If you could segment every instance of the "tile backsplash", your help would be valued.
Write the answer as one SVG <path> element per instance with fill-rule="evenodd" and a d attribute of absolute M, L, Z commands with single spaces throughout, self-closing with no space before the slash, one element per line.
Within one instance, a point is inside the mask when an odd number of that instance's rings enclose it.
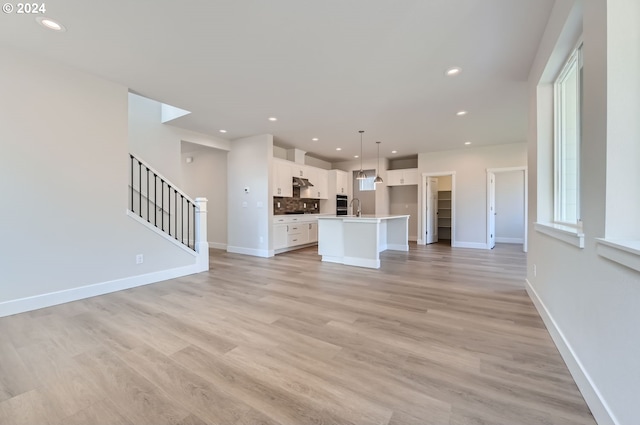
<path fill-rule="evenodd" d="M 293 187 L 293 197 L 274 197 L 273 200 L 274 204 L 273 207 L 274 215 L 279 215 L 291 212 L 302 211 L 306 213 L 320 213 L 320 200 L 316 199 L 300 198 L 300 187 Z"/>

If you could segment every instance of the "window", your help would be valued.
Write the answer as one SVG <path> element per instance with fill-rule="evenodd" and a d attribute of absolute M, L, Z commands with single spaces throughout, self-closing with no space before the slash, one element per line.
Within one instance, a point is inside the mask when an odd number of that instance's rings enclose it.
<path fill-rule="evenodd" d="M 359 190 L 362 191 L 373 191 L 375 190 L 375 186 L 374 182 L 376 173 L 375 174 L 375 170 L 364 170 L 366 177 L 365 179 L 358 180 L 359 184 Z"/>
<path fill-rule="evenodd" d="M 580 159 L 582 84 L 582 61 L 581 57 L 582 45 L 579 45 L 571 54 L 555 82 L 554 87 L 554 121 L 555 125 L 554 142 L 554 221 L 559 224 L 578 227 L 580 220 Z"/>

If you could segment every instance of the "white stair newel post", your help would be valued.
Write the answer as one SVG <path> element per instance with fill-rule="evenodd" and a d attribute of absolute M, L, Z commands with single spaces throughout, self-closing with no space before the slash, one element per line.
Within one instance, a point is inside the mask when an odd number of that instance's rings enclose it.
<path fill-rule="evenodd" d="M 208 199 L 206 198 L 200 197 L 195 199 L 195 202 L 197 207 L 195 219 L 195 247 L 197 254 L 197 262 L 199 271 L 205 271 L 209 270 L 209 248 L 207 232 L 207 205 Z"/>

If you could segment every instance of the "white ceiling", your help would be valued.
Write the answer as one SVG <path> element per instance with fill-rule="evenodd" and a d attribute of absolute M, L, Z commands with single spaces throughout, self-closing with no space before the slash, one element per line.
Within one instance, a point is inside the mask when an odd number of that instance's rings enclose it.
<path fill-rule="evenodd" d="M 60 21 L 68 31 L 56 34 L 39 26 L 32 15 L 0 15 L 0 44 L 69 65 L 127 86 L 131 91 L 193 112 L 172 124 L 205 133 L 231 139 L 270 132 L 279 147 L 296 147 L 329 161 L 353 159 L 360 149 L 358 130 L 364 130 L 364 157 L 376 157 L 376 140 L 382 141 L 381 155 L 391 158 L 438 150 L 463 148 L 466 140 L 477 146 L 525 141 L 527 118 L 526 78 L 555 0 L 199 0 L 191 1 L 147 0 L 63 0 L 47 3 L 46 16 Z M 464 71 L 457 77 L 445 77 L 446 68 L 459 65 Z M 470 111 L 464 118 L 455 116 L 458 110 Z M 276 123 L 266 120 L 272 115 L 279 119 Z"/>

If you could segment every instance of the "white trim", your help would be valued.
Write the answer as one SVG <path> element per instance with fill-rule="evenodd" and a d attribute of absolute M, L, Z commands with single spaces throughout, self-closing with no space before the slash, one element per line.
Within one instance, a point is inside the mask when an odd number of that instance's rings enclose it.
<path fill-rule="evenodd" d="M 530 282 L 527 278 L 524 283 L 529 296 L 535 306 L 555 344 L 593 415 L 598 425 L 620 425 L 605 400 L 578 357 L 569 342 Z"/>
<path fill-rule="evenodd" d="M 274 251 L 272 250 L 257 249 L 251 248 L 239 247 L 231 246 L 227 245 L 226 252 L 253 256 L 267 258 L 274 256 Z"/>
<path fill-rule="evenodd" d="M 500 237 L 496 237 L 496 243 L 516 244 L 524 244 L 524 239 L 522 238 L 514 238 Z"/>
<path fill-rule="evenodd" d="M 379 269 L 380 267 L 380 259 L 366 259 L 358 257 L 342 257 L 342 264 L 351 266 L 355 266 L 359 267 Z M 324 261 L 324 256 L 323 259 Z"/>
<path fill-rule="evenodd" d="M 497 173 L 522 171 L 524 175 L 523 183 L 524 187 L 524 234 L 523 239 L 519 242 L 500 242 L 503 243 L 522 243 L 524 252 L 528 251 L 528 166 L 520 166 L 516 167 L 494 168 L 486 168 L 487 178 L 487 233 L 486 237 L 487 243 L 487 247 L 489 247 L 490 233 L 490 210 L 489 172 L 495 174 Z M 496 243 L 500 243 L 499 239 L 506 239 L 496 237 Z"/>
<path fill-rule="evenodd" d="M 614 240 L 602 238 L 596 238 L 597 244 L 596 250 L 599 255 L 637 271 L 640 271 L 640 241 L 636 240 Z"/>
<path fill-rule="evenodd" d="M 58 291 L 4 302 L 0 303 L 0 317 L 2 317 L 48 307 L 114 292 L 198 273 L 203 271 L 201 265 L 197 263 L 196 264 L 134 276 Z"/>
<path fill-rule="evenodd" d="M 542 223 L 536 222 L 534 225 L 536 231 L 557 239 L 579 248 L 584 248 L 584 234 L 577 229 L 572 227 L 558 224 L 548 223 Z"/>
<path fill-rule="evenodd" d="M 130 217 L 165 239 L 181 249 L 186 252 L 196 256 L 197 252 L 193 250 L 174 238 L 169 235 L 157 227 L 143 219 L 138 215 L 130 210 L 126 210 L 126 214 Z"/>
<path fill-rule="evenodd" d="M 208 242 L 209 248 L 213 249 L 217 249 L 226 250 L 227 248 L 227 243 L 211 242 L 212 241 Z"/>
<path fill-rule="evenodd" d="M 382 251 L 386 250 L 403 251 L 409 251 L 409 245 L 407 244 L 388 244 L 384 246 L 383 246 L 381 250 Z"/>
<path fill-rule="evenodd" d="M 452 240 L 452 247 L 461 248 L 482 249 L 488 249 L 488 245 L 485 243 L 468 242 L 464 242 L 456 241 L 454 246 Z"/>
<path fill-rule="evenodd" d="M 426 214 L 427 190 L 426 178 L 431 177 L 440 177 L 451 176 L 452 184 L 451 193 L 451 246 L 455 248 L 456 244 L 455 238 L 456 230 L 456 171 L 445 171 L 443 172 L 430 172 L 421 174 L 422 198 L 421 203 L 419 206 L 420 210 L 419 213 L 421 220 L 418 224 L 418 243 L 426 246 L 426 238 L 424 237 L 426 230 L 426 222 L 427 218 Z"/>

